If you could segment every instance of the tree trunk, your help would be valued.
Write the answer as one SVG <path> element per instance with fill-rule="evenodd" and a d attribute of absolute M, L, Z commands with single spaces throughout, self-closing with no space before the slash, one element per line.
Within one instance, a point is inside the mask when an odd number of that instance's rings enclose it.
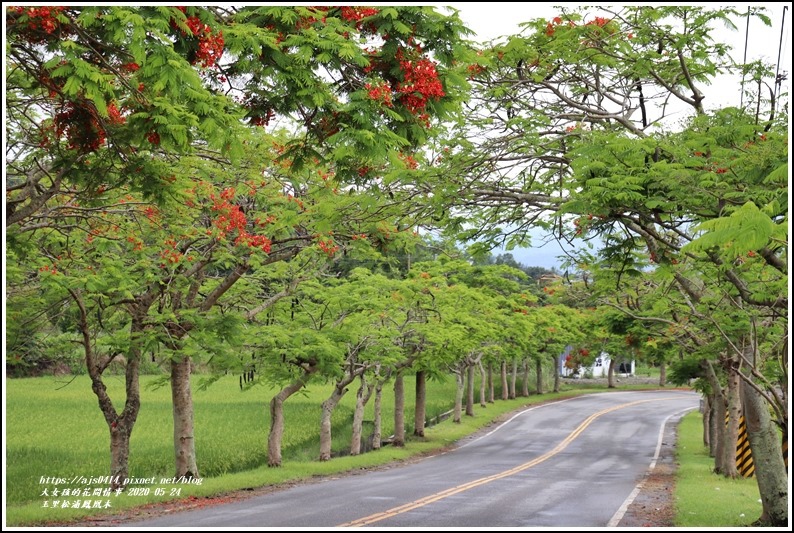
<path fill-rule="evenodd" d="M 331 459 L 332 449 L 332 414 L 341 399 L 347 392 L 347 386 L 355 377 L 350 375 L 350 379 L 346 378 L 336 384 L 330 396 L 322 402 L 321 407 L 320 442 L 320 448 L 319 461 L 326 461 Z"/>
<path fill-rule="evenodd" d="M 361 454 L 361 448 L 362 432 L 365 407 L 369 400 L 374 390 L 374 384 L 367 384 L 365 374 L 363 373 L 359 376 L 360 380 L 360 385 L 356 393 L 356 402 L 353 416 L 350 455 L 354 456 Z"/>
<path fill-rule="evenodd" d="M 268 466 L 273 467 L 280 467 L 282 463 L 281 445 L 283 436 L 284 427 L 283 404 L 287 399 L 302 388 L 305 384 L 308 377 L 314 371 L 306 371 L 300 379 L 290 384 L 284 388 L 271 399 L 270 408 L 271 424 L 268 439 Z"/>
<path fill-rule="evenodd" d="M 664 387 L 666 386 L 667 378 L 667 372 L 666 363 L 667 362 L 663 361 L 660 364 L 660 376 L 659 383 L 660 387 Z"/>
<path fill-rule="evenodd" d="M 394 390 L 394 437 L 392 443 L 395 446 L 402 447 L 405 443 L 404 407 L 404 385 L 402 373 L 398 373 L 395 377 Z"/>
<path fill-rule="evenodd" d="M 710 406 L 709 413 L 710 413 L 709 420 L 710 425 L 709 428 L 710 433 L 709 444 L 709 453 L 710 457 L 715 458 L 717 457 L 717 445 L 719 438 L 719 430 L 718 419 L 716 413 L 717 398 L 716 395 L 712 394 L 709 401 Z"/>
<path fill-rule="evenodd" d="M 511 375 L 509 389 L 509 399 L 516 399 L 516 389 L 518 370 L 518 362 L 517 358 L 513 358 L 511 371 Z"/>
<path fill-rule="evenodd" d="M 755 474 L 762 502 L 762 513 L 757 526 L 784 527 L 788 524 L 788 475 L 782 452 L 778 431 L 770 416 L 769 407 L 760 393 L 743 379 L 741 387 L 742 393 L 742 402 L 748 438 L 755 468 Z M 745 358 L 754 363 L 754 347 L 749 342 L 745 350 Z"/>
<path fill-rule="evenodd" d="M 373 425 L 372 444 L 373 450 L 381 449 L 382 437 L 382 411 L 381 407 L 382 403 L 382 390 L 385 380 L 378 380 L 375 386 L 375 396 L 373 406 Z"/>
<path fill-rule="evenodd" d="M 173 418 L 173 439 L 176 471 L 175 476 L 179 477 L 183 476 L 188 479 L 199 477 L 195 449 L 194 426 L 194 413 L 191 388 L 191 359 L 187 356 L 180 356 L 171 360 L 171 383 Z"/>
<path fill-rule="evenodd" d="M 128 478 L 128 462 L 129 456 L 130 434 L 127 427 L 117 424 L 116 427 L 110 427 L 110 434 L 111 472 L 111 481 L 110 486 L 112 490 L 125 487 L 125 482 Z"/>
<path fill-rule="evenodd" d="M 722 475 L 731 478 L 738 478 L 739 474 L 736 462 L 736 448 L 738 441 L 741 410 L 740 385 L 740 377 L 735 364 L 728 364 L 727 369 L 728 378 L 727 383 L 726 408 L 727 410 L 727 426 L 725 432 L 726 453 L 725 468 Z"/>
<path fill-rule="evenodd" d="M 486 373 L 483 365 L 481 361 L 478 364 L 480 372 L 480 385 L 479 402 L 481 407 L 486 407 Z"/>
<path fill-rule="evenodd" d="M 525 358 L 523 361 L 523 369 L 522 392 L 522 396 L 527 397 L 529 396 L 529 361 Z"/>
<path fill-rule="evenodd" d="M 460 367 L 455 370 L 456 388 L 453 415 L 453 423 L 461 423 L 462 402 L 464 387 L 464 369 Z"/>
<path fill-rule="evenodd" d="M 424 431 L 426 423 L 426 374 L 424 370 L 420 370 L 416 372 L 415 393 L 414 435 L 420 437 L 424 437 Z"/>
<path fill-rule="evenodd" d="M 544 393 L 542 369 L 542 361 L 539 357 L 535 360 L 536 362 L 536 388 L 537 394 L 541 395 Z"/>
<path fill-rule="evenodd" d="M 561 371 L 560 366 L 560 360 L 559 356 L 553 357 L 554 373 L 554 381 L 553 392 L 556 393 L 560 392 L 560 375 Z"/>
<path fill-rule="evenodd" d="M 614 357 L 610 357 L 610 360 L 608 370 L 608 388 L 616 388 L 615 379 L 615 368 L 616 360 Z"/>
<path fill-rule="evenodd" d="M 465 414 L 468 416 L 474 416 L 474 373 L 475 369 L 473 364 L 469 364 L 467 367 L 467 390 L 466 401 Z"/>
<path fill-rule="evenodd" d="M 120 416 L 116 411 L 102 378 L 102 373 L 106 367 L 100 365 L 94 352 L 94 342 L 88 320 L 88 310 L 79 291 L 67 289 L 79 309 L 78 327 L 81 334 L 86 366 L 91 380 L 92 390 L 97 398 L 99 407 L 108 426 L 110 437 L 110 472 L 111 476 L 110 489 L 115 490 L 126 486 L 129 470 L 128 466 L 130 439 L 140 408 L 139 368 L 141 353 L 142 334 L 145 328 L 145 321 L 148 311 L 154 300 L 154 294 L 149 294 L 138 297 L 130 309 L 131 316 L 130 341 L 125 372 L 125 404 Z"/>
<path fill-rule="evenodd" d="M 488 403 L 495 403 L 494 379 L 492 363 L 489 362 L 487 369 L 488 379 Z"/>
<path fill-rule="evenodd" d="M 714 449 L 715 455 L 715 473 L 722 475 L 730 468 L 728 463 L 735 463 L 735 441 L 729 444 L 726 440 L 726 417 L 727 413 L 726 404 L 726 398 L 718 378 L 715 372 L 711 361 L 706 360 L 703 364 L 706 372 L 706 376 L 714 394 L 713 411 L 715 433 L 714 431 L 715 443 Z"/>
<path fill-rule="evenodd" d="M 508 383 L 507 376 L 507 362 L 502 360 L 500 369 L 501 371 L 501 382 L 502 392 L 501 396 L 503 400 L 507 400 L 509 397 Z"/>
<path fill-rule="evenodd" d="M 702 415 L 703 435 L 703 445 L 710 448 L 710 431 L 711 409 L 708 395 L 704 394 L 702 399 L 703 405 Z"/>
<path fill-rule="evenodd" d="M 717 458 L 717 444 L 720 439 L 720 425 L 717 415 L 717 395 L 713 393 L 709 399 L 710 414 L 709 419 L 709 457 Z"/>

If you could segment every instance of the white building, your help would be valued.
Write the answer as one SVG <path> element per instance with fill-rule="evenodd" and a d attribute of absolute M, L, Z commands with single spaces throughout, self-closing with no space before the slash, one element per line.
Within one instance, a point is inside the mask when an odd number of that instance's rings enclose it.
<path fill-rule="evenodd" d="M 608 376 L 608 374 L 611 357 L 607 352 L 603 352 L 595 359 L 590 367 L 580 367 L 576 369 L 568 368 L 565 364 L 566 358 L 574 348 L 568 345 L 565 350 L 560 356 L 560 375 L 563 377 L 591 377 L 595 378 Z M 616 375 L 622 375 L 626 376 L 635 374 L 635 360 L 617 360 L 614 371 Z"/>

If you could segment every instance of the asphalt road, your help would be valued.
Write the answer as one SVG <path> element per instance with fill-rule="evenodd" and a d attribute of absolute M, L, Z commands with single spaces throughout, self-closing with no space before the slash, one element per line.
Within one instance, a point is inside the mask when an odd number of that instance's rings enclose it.
<path fill-rule="evenodd" d="M 260 528 L 311 527 L 324 528 L 357 526 L 399 528 L 454 527 L 458 528 L 575 527 L 616 526 L 635 488 L 655 462 L 665 425 L 674 424 L 685 412 L 698 407 L 699 395 L 684 391 L 629 391 L 593 394 L 534 407 L 521 412 L 486 435 L 466 440 L 452 451 L 403 466 L 312 483 L 232 503 L 126 524 L 132 527 L 253 527 Z"/>

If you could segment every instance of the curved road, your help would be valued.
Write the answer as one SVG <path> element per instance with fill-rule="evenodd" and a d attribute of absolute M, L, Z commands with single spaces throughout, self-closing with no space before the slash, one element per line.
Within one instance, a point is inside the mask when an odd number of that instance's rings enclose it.
<path fill-rule="evenodd" d="M 134 527 L 356 527 L 540 527 L 601 527 L 617 525 L 640 482 L 655 463 L 663 437 L 684 413 L 698 407 L 699 395 L 684 390 L 611 392 L 587 395 L 528 408 L 484 436 L 464 440 L 455 450 L 404 466 L 308 484 L 232 503 L 130 523 Z"/>

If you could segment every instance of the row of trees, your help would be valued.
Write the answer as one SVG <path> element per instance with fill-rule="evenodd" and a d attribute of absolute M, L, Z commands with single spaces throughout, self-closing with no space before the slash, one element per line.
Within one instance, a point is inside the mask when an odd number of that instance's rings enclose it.
<path fill-rule="evenodd" d="M 41 320 L 54 321 L 79 344 L 111 437 L 111 473 L 125 477 L 130 435 L 140 406 L 138 376 L 142 359 L 155 352 L 168 362 L 173 397 L 177 475 L 196 475 L 190 372 L 196 356 L 287 385 L 273 400 L 272 450 L 277 448 L 279 404 L 315 376 L 337 380 L 379 382 L 410 367 L 417 372 L 418 397 L 427 372 L 451 371 L 461 379 L 488 357 L 538 357 L 542 346 L 570 339 L 540 337 L 592 307 L 592 333 L 579 354 L 644 349 L 662 362 L 678 351 L 677 380 L 699 378 L 718 419 L 724 407 L 734 428 L 740 402 L 748 427 L 764 508 L 764 523 L 787 523 L 787 481 L 777 430 L 787 431 L 787 175 L 787 112 L 767 64 L 733 64 L 727 46 L 712 38 L 715 24 L 730 24 L 740 13 L 691 7 L 630 7 L 598 13 L 565 9 L 553 20 L 528 21 L 524 32 L 476 51 L 458 17 L 422 7 L 53 7 L 8 7 L 6 211 L 10 338 L 35 344 Z M 474 240 L 474 255 L 496 244 L 526 245 L 529 231 L 539 227 L 563 241 L 581 238 L 601 243 L 598 253 L 575 256 L 566 289 L 549 288 L 562 306 L 525 307 L 530 325 L 513 321 L 525 316 L 504 271 L 477 282 L 464 263 L 439 263 L 384 278 L 352 268 L 381 264 L 379 254 L 405 254 L 419 227 L 440 228 L 453 239 Z M 726 71 L 748 78 L 747 109 L 706 109 L 707 82 Z M 109 364 L 124 357 L 127 392 L 123 407 L 114 406 L 102 382 Z M 717 468 L 731 476 L 729 435 L 713 424 Z M 416 306 L 386 305 L 386 289 Z M 668 113 L 689 108 L 688 118 L 673 125 Z M 448 332 L 422 325 L 450 319 Z M 527 327 L 538 336 L 522 347 Z M 547 348 L 556 361 L 560 346 Z"/>
<path fill-rule="evenodd" d="M 126 478 L 129 441 L 140 408 L 139 367 L 145 354 L 167 350 L 174 409 L 174 440 L 177 475 L 198 476 L 193 441 L 190 344 L 207 342 L 206 351 L 218 349 L 209 339 L 230 339 L 234 331 L 230 306 L 254 323 L 272 306 L 290 294 L 300 280 L 312 278 L 341 247 L 365 241 L 383 249 L 400 238 L 393 222 L 412 223 L 410 213 L 401 213 L 406 198 L 380 202 L 391 182 L 415 172 L 414 152 L 431 131 L 431 122 L 455 109 L 466 82 L 452 62 L 466 57 L 461 21 L 428 8 L 288 7 L 204 8 L 199 7 L 8 7 L 7 116 L 8 143 L 6 217 L 9 262 L 20 266 L 8 276 L 20 299 L 43 290 L 43 306 L 21 305 L 15 317 L 21 339 L 39 317 L 69 309 L 64 328 L 78 335 L 94 390 L 111 438 L 111 474 Z M 114 405 L 102 380 L 110 363 L 124 356 L 127 393 L 122 407 Z M 273 269 L 286 263 L 294 276 L 289 286 L 273 290 Z"/>
<path fill-rule="evenodd" d="M 695 377 L 709 400 L 716 470 L 735 477 L 733 449 L 740 410 L 746 418 L 764 510 L 761 522 L 781 525 L 787 522 L 787 474 L 780 448 L 780 433 L 788 434 L 788 135 L 787 94 L 779 91 L 786 74 L 775 77 L 775 65 L 735 63 L 727 46 L 713 37 L 716 24 L 731 27 L 741 17 L 756 17 L 770 25 L 762 9 L 750 7 L 747 12 L 666 6 L 605 9 L 596 17 L 580 9 L 563 9 L 555 19 L 528 22 L 525 31 L 485 50 L 474 74 L 473 104 L 448 142 L 454 153 L 453 187 L 438 196 L 455 197 L 458 209 L 444 212 L 448 227 L 491 242 L 521 243 L 528 228 L 542 226 L 568 244 L 576 238 L 600 244 L 596 254 L 580 250 L 571 262 L 581 271 L 582 286 L 595 287 L 598 300 L 618 311 L 612 326 L 617 331 L 636 321 L 653 331 L 651 343 L 678 348 L 685 362 L 675 370 L 679 383 Z M 710 82 L 723 73 L 747 80 L 735 91 L 735 100 L 748 103 L 745 109 L 709 104 Z M 722 425 L 726 411 L 730 421 L 726 430 Z"/>

